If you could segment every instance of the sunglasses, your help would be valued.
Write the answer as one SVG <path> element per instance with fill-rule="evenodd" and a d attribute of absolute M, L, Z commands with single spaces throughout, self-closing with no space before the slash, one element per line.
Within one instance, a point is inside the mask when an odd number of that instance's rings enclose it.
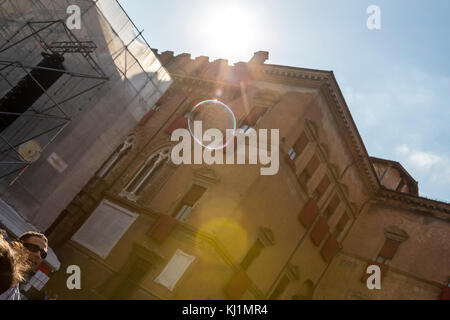
<path fill-rule="evenodd" d="M 28 243 L 23 243 L 23 246 L 29 250 L 30 251 L 36 253 L 36 252 L 40 252 L 40 255 L 42 259 L 45 259 L 47 255 L 47 253 L 46 251 L 42 249 L 38 246 L 34 244 Z"/>

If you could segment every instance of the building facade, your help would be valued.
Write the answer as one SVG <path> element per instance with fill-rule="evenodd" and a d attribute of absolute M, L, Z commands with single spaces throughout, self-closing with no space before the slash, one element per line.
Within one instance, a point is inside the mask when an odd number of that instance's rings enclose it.
<path fill-rule="evenodd" d="M 189 54 L 174 55 L 168 51 L 156 55 L 175 81 L 172 85 L 91 179 L 48 230 L 48 236 L 63 264 L 62 270 L 71 265 L 81 267 L 81 290 L 69 290 L 66 285 L 68 274 L 59 272 L 48 285 L 64 299 L 435 299 L 446 297 L 450 272 L 450 204 L 419 197 L 417 183 L 399 163 L 369 156 L 332 72 L 266 64 L 268 52 L 257 52 L 249 62 L 229 66 L 226 60 L 209 61 L 208 57 L 191 58 Z M 219 99 L 233 111 L 239 128 L 279 130 L 279 172 L 274 175 L 260 175 L 260 165 L 183 164 L 175 165 L 171 160 L 171 150 L 177 142 L 171 142 L 171 135 L 177 128 L 187 128 L 194 106 L 207 99 Z M 378 265 L 382 273 L 381 290 L 369 290 L 366 284 L 368 265 Z M 232 152 L 228 145 L 222 153 Z"/>

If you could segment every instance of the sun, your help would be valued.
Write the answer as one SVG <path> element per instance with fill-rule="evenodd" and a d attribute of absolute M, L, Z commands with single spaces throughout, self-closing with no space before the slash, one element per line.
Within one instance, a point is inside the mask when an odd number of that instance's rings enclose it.
<path fill-rule="evenodd" d="M 227 2 L 225 3 L 216 3 L 204 8 L 202 18 L 196 21 L 199 39 L 205 49 L 213 55 L 230 60 L 230 62 L 245 61 L 257 50 L 258 43 L 260 39 L 261 29 L 260 21 L 257 18 L 257 13 L 246 7 L 241 3 L 233 3 Z"/>

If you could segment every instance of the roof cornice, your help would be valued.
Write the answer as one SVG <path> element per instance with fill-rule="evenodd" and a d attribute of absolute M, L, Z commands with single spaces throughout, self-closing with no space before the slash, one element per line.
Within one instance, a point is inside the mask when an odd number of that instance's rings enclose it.
<path fill-rule="evenodd" d="M 406 209 L 410 209 L 427 213 L 432 215 L 437 218 L 448 221 L 450 222 L 450 204 L 443 202 L 409 194 L 387 189 L 384 187 L 380 187 L 376 197 L 384 202 L 390 202 L 398 206 L 402 207 Z"/>
<path fill-rule="evenodd" d="M 341 90 L 332 71 L 328 71 L 287 66 L 266 64 L 239 63 L 229 69 L 235 68 L 238 65 L 244 64 L 248 67 L 248 71 L 253 80 L 270 82 L 282 84 L 287 84 L 319 89 L 328 103 L 338 125 L 344 133 L 344 138 L 354 159 L 354 163 L 362 174 L 361 176 L 368 189 L 375 198 L 380 197 L 389 201 L 403 201 L 417 209 L 431 211 L 437 217 L 448 220 L 450 216 L 450 204 L 421 197 L 385 189 L 380 183 L 377 176 L 370 157 L 357 128 Z M 228 81 L 224 79 L 219 80 L 204 77 L 204 75 L 194 76 L 183 74 L 170 72 L 170 67 L 169 72 L 173 77 L 184 85 L 188 85 L 199 88 L 202 84 L 209 83 L 213 85 L 219 85 L 235 90 L 239 88 L 239 81 Z"/>

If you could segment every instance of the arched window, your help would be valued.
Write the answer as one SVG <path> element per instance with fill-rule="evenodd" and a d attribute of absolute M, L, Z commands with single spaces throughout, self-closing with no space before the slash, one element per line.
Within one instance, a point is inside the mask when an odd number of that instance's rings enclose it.
<path fill-rule="evenodd" d="M 97 173 L 97 177 L 104 178 L 106 178 L 111 171 L 127 154 L 132 148 L 134 144 L 135 140 L 135 136 L 129 136 L 119 147 Z"/>
<path fill-rule="evenodd" d="M 141 168 L 124 189 L 121 194 L 121 195 L 125 196 L 131 200 L 136 200 L 136 199 L 148 185 L 150 185 L 159 175 L 163 169 L 165 163 L 167 163 L 170 158 L 170 148 L 164 148 L 149 157 Z"/>

